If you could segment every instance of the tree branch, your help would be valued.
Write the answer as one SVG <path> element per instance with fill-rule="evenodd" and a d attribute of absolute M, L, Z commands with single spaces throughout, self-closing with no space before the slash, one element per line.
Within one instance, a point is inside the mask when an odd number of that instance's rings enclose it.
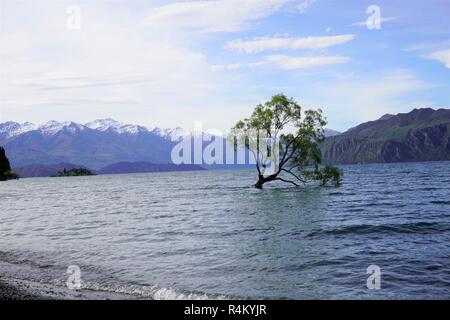
<path fill-rule="evenodd" d="M 286 155 L 288 154 L 289 148 L 295 141 L 300 135 L 299 133 L 298 135 L 293 138 L 286 146 L 286 148 L 281 161 L 280 162 L 280 167 L 286 163 L 293 155 L 297 148 L 294 148 L 293 152 L 291 154 L 287 160 L 286 159 Z"/>
<path fill-rule="evenodd" d="M 288 169 L 287 170 L 287 171 L 292 172 L 292 170 L 296 168 L 302 166 L 299 164 L 297 164 L 292 167 Z"/>
<path fill-rule="evenodd" d="M 295 153 L 298 148 L 298 146 L 295 147 L 294 146 L 290 154 L 287 158 L 283 157 L 284 158 L 280 163 L 279 165 L 281 169 L 283 165 L 284 165 L 293 157 Z"/>
<path fill-rule="evenodd" d="M 278 180 L 288 183 L 290 183 L 298 187 L 301 185 L 299 185 L 293 181 L 284 179 L 282 178 L 277 178 L 273 180 Z"/>
<path fill-rule="evenodd" d="M 251 153 L 252 153 L 256 163 L 256 167 L 259 175 L 261 175 L 261 172 L 259 164 L 259 160 L 255 154 L 256 153 L 252 150 L 250 149 L 252 148 L 248 148 Z"/>
<path fill-rule="evenodd" d="M 302 179 L 292 172 L 290 170 L 282 169 L 282 171 L 286 172 L 292 175 L 293 176 L 298 180 L 303 183 L 306 184 L 306 181 L 303 179 Z"/>

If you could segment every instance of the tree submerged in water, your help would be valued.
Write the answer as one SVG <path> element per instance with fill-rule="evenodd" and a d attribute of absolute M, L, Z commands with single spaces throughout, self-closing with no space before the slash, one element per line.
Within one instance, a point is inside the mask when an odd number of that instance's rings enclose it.
<path fill-rule="evenodd" d="M 2 147 L 0 147 L 0 181 L 4 181 L 14 179 L 18 179 L 19 177 L 18 175 L 11 171 L 10 163 L 6 155 L 5 149 Z"/>
<path fill-rule="evenodd" d="M 231 130 L 229 139 L 234 143 L 235 148 L 244 147 L 250 151 L 256 164 L 258 179 L 254 187 L 261 188 L 266 183 L 272 181 L 280 181 L 300 186 L 316 180 L 322 187 L 329 184 L 340 185 L 343 173 L 341 169 L 330 166 L 321 167 L 321 153 L 319 145 L 325 138 L 324 133 L 324 128 L 326 121 L 322 114 L 322 110 L 304 110 L 302 119 L 301 106 L 291 98 L 287 98 L 284 94 L 275 95 L 263 105 L 257 105 L 250 118 L 239 121 Z M 284 133 L 285 128 L 294 133 Z"/>

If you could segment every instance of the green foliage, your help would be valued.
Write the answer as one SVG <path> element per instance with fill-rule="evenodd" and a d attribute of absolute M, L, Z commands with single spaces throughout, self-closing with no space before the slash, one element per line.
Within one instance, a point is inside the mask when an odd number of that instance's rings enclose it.
<path fill-rule="evenodd" d="M 329 166 L 328 165 L 321 169 L 317 170 L 316 175 L 316 180 L 319 180 L 321 185 L 325 186 L 331 183 L 336 186 L 338 186 L 342 183 L 343 170 L 335 167 Z"/>
<path fill-rule="evenodd" d="M 3 173 L 3 176 L 4 180 L 11 180 L 18 179 L 20 178 L 16 173 L 9 171 L 7 171 Z"/>
<path fill-rule="evenodd" d="M 247 148 L 253 155 L 258 172 L 259 180 L 255 186 L 259 188 L 265 183 L 270 181 L 279 180 L 296 185 L 317 179 L 323 185 L 333 181 L 341 181 L 342 172 L 332 167 L 326 167 L 322 170 L 320 169 L 321 159 L 321 153 L 319 145 L 324 139 L 324 127 L 327 123 L 321 109 L 313 110 L 305 110 L 302 115 L 301 106 L 292 98 L 288 98 L 282 94 L 277 94 L 265 103 L 257 106 L 250 117 L 237 122 L 230 132 L 229 140 L 234 143 L 235 149 L 239 146 Z M 277 171 L 266 175 L 266 170 L 269 162 L 275 162 L 279 165 Z M 270 138 L 272 142 L 260 143 L 264 138 Z M 289 180 L 283 176 L 287 176 L 292 180 Z"/>
<path fill-rule="evenodd" d="M 450 141 L 450 110 L 446 109 L 435 110 L 431 109 L 415 109 L 408 113 L 402 113 L 385 118 L 361 124 L 339 135 L 327 138 L 321 145 L 324 163 L 331 164 L 379 163 L 422 161 L 445 161 L 450 160 L 450 150 L 448 141 Z"/>
<path fill-rule="evenodd" d="M 68 170 L 67 171 L 64 167 L 64 170 L 57 173 L 51 176 L 51 177 L 55 177 L 74 176 L 87 176 L 96 175 L 93 173 L 89 170 L 85 168 L 76 168 Z"/>
<path fill-rule="evenodd" d="M 11 171 L 10 163 L 6 155 L 5 149 L 2 147 L 0 147 L 0 181 L 2 181 L 14 179 L 18 179 L 19 177 L 18 175 L 12 172 Z"/>

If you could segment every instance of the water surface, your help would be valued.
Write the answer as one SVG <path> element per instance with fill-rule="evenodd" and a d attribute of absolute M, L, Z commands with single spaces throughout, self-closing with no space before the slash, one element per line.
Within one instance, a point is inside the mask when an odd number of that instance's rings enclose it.
<path fill-rule="evenodd" d="M 159 173 L 78 177 L 21 179 L 0 184 L 0 276 L 48 283 L 63 287 L 68 276 L 66 272 L 68 265 L 81 266 L 83 288 L 129 294 L 133 297 L 165 299 L 187 298 L 356 299 L 450 298 L 450 162 L 431 162 L 427 163 L 362 165 L 344 166 L 345 174 L 343 184 L 340 188 L 293 188 L 274 183 L 263 190 L 254 189 L 255 172 L 251 170 Z M 379 265 L 381 273 L 381 290 L 368 290 L 366 284 L 368 265 Z"/>

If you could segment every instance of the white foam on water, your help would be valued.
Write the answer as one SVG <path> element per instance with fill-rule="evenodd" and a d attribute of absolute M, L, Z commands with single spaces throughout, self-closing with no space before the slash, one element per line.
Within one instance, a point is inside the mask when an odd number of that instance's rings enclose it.
<path fill-rule="evenodd" d="M 81 289 L 88 290 L 92 290 L 100 292 L 110 292 L 118 294 L 123 294 L 141 297 L 141 298 L 155 300 L 223 300 L 230 299 L 223 295 L 212 295 L 204 293 L 184 292 L 171 288 L 166 288 L 153 285 L 149 286 L 133 285 L 102 285 L 97 283 L 87 282 L 83 282 Z"/>

